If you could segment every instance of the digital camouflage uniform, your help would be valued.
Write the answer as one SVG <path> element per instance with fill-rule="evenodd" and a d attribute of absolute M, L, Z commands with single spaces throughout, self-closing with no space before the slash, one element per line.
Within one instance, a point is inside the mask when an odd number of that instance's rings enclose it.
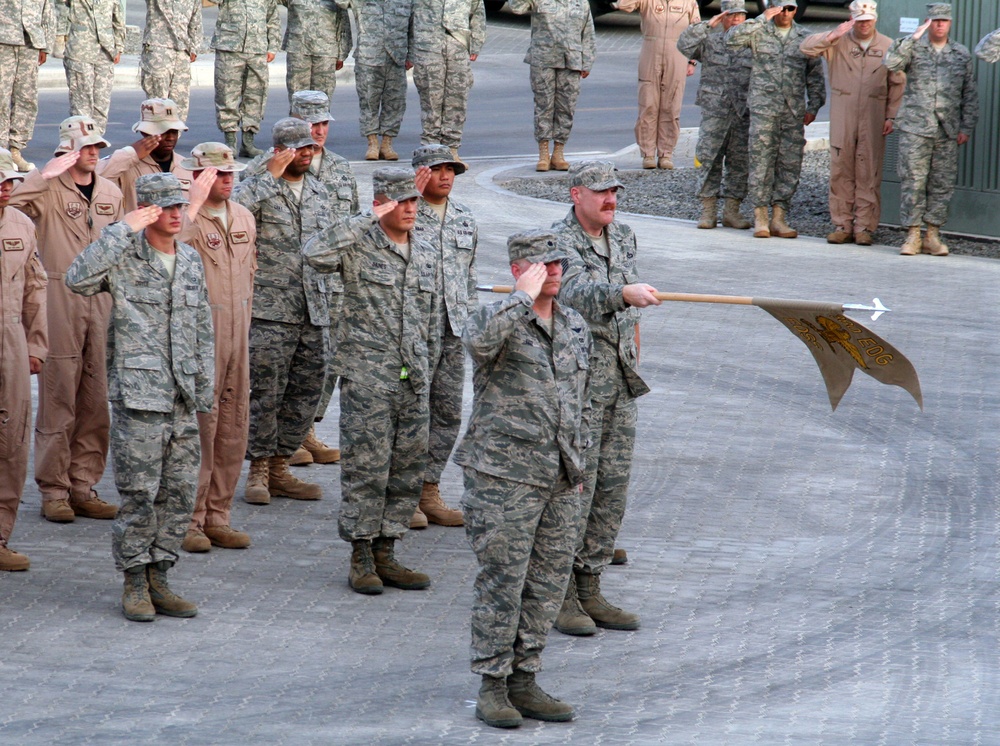
<path fill-rule="evenodd" d="M 749 139 L 750 116 L 747 100 L 753 61 L 749 48 L 733 49 L 726 45 L 726 31 L 712 29 L 706 21 L 685 28 L 678 39 L 677 48 L 686 58 L 701 62 L 700 84 L 695 102 L 701 109 L 701 119 L 696 154 L 704 173 L 699 193 L 700 198 L 728 197 L 742 201 L 746 197 L 749 168 Z"/>
<path fill-rule="evenodd" d="M 350 53 L 352 45 L 352 36 L 350 20 L 347 10 L 337 7 L 334 0 L 281 0 L 287 7 L 287 26 L 282 48 L 286 53 L 286 84 L 289 102 L 296 91 L 315 90 L 324 92 L 332 99 L 336 84 L 337 63 L 346 59 Z"/>
<path fill-rule="evenodd" d="M 41 53 L 46 53 L 55 42 L 56 26 L 55 12 L 50 0 L 0 0 L 0 103 L 0 147 L 21 151 L 26 148 L 32 137 L 38 110 L 37 97 L 37 79 Z"/>
<path fill-rule="evenodd" d="M 755 208 L 776 205 L 787 211 L 798 186 L 805 143 L 804 118 L 807 112 L 816 115 L 825 102 L 826 90 L 821 60 L 808 58 L 799 48 L 807 32 L 794 21 L 788 34 L 782 37 L 773 23 L 760 16 L 729 29 L 726 38 L 727 44 L 733 49 L 749 48 L 754 56 L 748 98 L 750 114 L 750 162 L 749 189 L 751 201 Z"/>
<path fill-rule="evenodd" d="M 219 130 L 223 132 L 249 131 L 254 133 L 259 132 L 265 109 L 269 80 L 267 54 L 279 52 L 281 24 L 276 0 L 220 0 L 219 11 L 211 46 L 215 53 L 214 73 L 216 118 Z"/>
<path fill-rule="evenodd" d="M 124 570 L 161 561 L 176 562 L 195 504 L 200 448 L 196 412 L 210 412 L 213 402 L 214 356 L 212 317 L 201 259 L 193 248 L 175 240 L 176 259 L 173 280 L 142 232 L 134 234 L 125 221 L 106 226 L 100 239 L 87 247 L 66 272 L 66 286 L 82 295 L 110 292 L 113 304 L 109 333 L 109 393 L 113 416 L 111 445 L 117 488 L 123 500 L 113 527 L 113 555 L 117 569 Z M 174 176 L 166 174 L 145 177 L 144 181 L 170 183 L 176 196 L 181 194 Z"/>
<path fill-rule="evenodd" d="M 976 56 L 989 63 L 995 63 L 1000 61 L 1000 28 L 983 37 L 977 45 L 975 49 Z"/>
<path fill-rule="evenodd" d="M 429 413 L 430 361 L 436 358 L 438 341 L 432 332 L 436 324 L 438 257 L 435 251 L 410 232 L 408 259 L 386 235 L 372 214 L 340 219 L 308 240 L 303 250 L 310 265 L 323 272 L 340 271 L 345 284 L 341 322 L 337 325 L 333 371 L 340 379 L 341 504 L 338 524 L 340 537 L 346 541 L 402 537 L 419 502 L 427 446 Z M 407 199 L 404 193 L 391 198 Z"/>
<path fill-rule="evenodd" d="M 189 106 L 191 71 L 191 56 L 199 53 L 203 43 L 202 10 L 201 0 L 146 0 L 146 19 L 142 42 L 142 50 L 140 62 L 140 84 L 148 98 L 168 98 L 176 102 L 179 119 L 186 119 Z"/>
<path fill-rule="evenodd" d="M 360 130 L 362 136 L 377 135 L 395 138 L 399 132 L 406 106 L 406 61 L 412 61 L 412 38 L 411 15 L 413 0 L 335 0 L 340 8 L 354 8 L 358 28 L 356 48 L 354 52 L 356 84 L 360 109 Z"/>
<path fill-rule="evenodd" d="M 533 312 L 531 295 L 520 291 L 471 313 L 462 339 L 474 362 L 474 403 L 468 427 L 454 459 L 465 468 L 465 491 L 462 502 L 467 536 L 478 561 L 471 621 L 471 671 L 499 679 L 517 671 L 538 672 L 542 666 L 540 657 L 563 598 L 571 572 L 576 526 L 581 508 L 579 486 L 584 479 L 591 338 L 586 322 L 572 309 L 554 302 L 551 325 Z M 551 233 L 545 231 L 550 248 L 557 243 Z M 550 259 L 565 254 L 548 248 Z"/>
<path fill-rule="evenodd" d="M 523 61 L 530 65 L 530 78 L 534 99 L 534 133 L 536 141 L 552 141 L 564 143 L 568 140 L 580 90 L 581 73 L 590 71 L 596 55 L 594 25 L 588 0 L 509 0 L 508 8 L 516 14 L 531 13 L 531 39 L 529 49 Z"/>
<path fill-rule="evenodd" d="M 113 86 L 115 60 L 124 52 L 126 36 L 124 5 L 118 0 L 61 0 L 60 35 L 67 36 L 63 64 L 68 86 L 71 115 L 80 115 L 93 117 L 101 134 L 106 130 Z"/>
<path fill-rule="evenodd" d="M 481 0 L 413 0 L 413 78 L 421 101 L 421 144 L 440 143 L 456 149 L 460 146 L 467 112 L 468 95 L 474 81 L 469 56 L 478 56 L 486 39 L 485 9 Z"/>
<path fill-rule="evenodd" d="M 900 224 L 905 227 L 918 226 L 924 223 L 940 227 L 947 221 L 949 206 L 955 187 L 958 170 L 956 137 L 960 134 L 971 136 L 978 119 L 979 104 L 971 54 L 966 47 L 950 39 L 940 53 L 934 51 L 926 34 L 916 41 L 910 35 L 892 43 L 885 57 L 886 68 L 906 74 L 906 85 L 895 124 L 899 133 L 899 175 L 901 179 Z"/>

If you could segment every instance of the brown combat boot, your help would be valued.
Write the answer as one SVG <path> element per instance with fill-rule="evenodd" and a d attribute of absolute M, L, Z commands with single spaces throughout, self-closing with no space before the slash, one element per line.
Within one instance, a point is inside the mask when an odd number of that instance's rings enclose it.
<path fill-rule="evenodd" d="M 837 226 L 834 231 L 827 235 L 827 243 L 837 245 L 845 244 L 853 241 L 854 237 L 853 233 Z"/>
<path fill-rule="evenodd" d="M 717 225 L 717 204 L 718 200 L 714 197 L 702 198 L 702 211 L 700 219 L 697 225 L 698 229 L 714 229 Z"/>
<path fill-rule="evenodd" d="M 376 572 L 371 542 L 367 540 L 353 540 L 352 545 L 352 552 L 349 573 L 349 585 L 353 591 L 366 595 L 377 595 L 383 593 L 383 584 Z"/>
<path fill-rule="evenodd" d="M 524 717 L 551 722 L 564 722 L 574 719 L 574 710 L 571 706 L 553 697 L 542 690 L 535 681 L 535 673 L 515 669 L 507 679 L 507 690 L 509 701 L 518 712 Z"/>
<path fill-rule="evenodd" d="M 675 167 L 672 161 L 672 155 L 661 155 L 658 160 L 658 168 L 664 170 L 674 170 Z"/>
<path fill-rule="evenodd" d="M 114 519 L 118 511 L 118 507 L 100 499 L 96 490 L 90 489 L 88 494 L 79 497 L 71 495 L 69 502 L 71 508 L 76 516 L 104 520 Z"/>
<path fill-rule="evenodd" d="M 271 497 L 283 497 L 301 500 L 319 500 L 322 496 L 322 490 L 320 485 L 303 481 L 292 475 L 288 468 L 287 458 L 283 456 L 272 456 L 269 461 L 269 470 L 268 487 Z"/>
<path fill-rule="evenodd" d="M 456 163 L 460 164 L 468 170 L 469 166 L 466 162 L 462 161 L 459 155 L 459 147 L 449 147 L 453 159 Z"/>
<path fill-rule="evenodd" d="M 756 238 L 769 238 L 771 234 L 770 232 L 768 211 L 767 207 L 754 207 L 754 231 L 753 236 Z"/>
<path fill-rule="evenodd" d="M 750 228 L 752 223 L 745 218 L 740 212 L 741 200 L 735 198 L 727 197 L 725 199 L 722 217 L 722 226 L 742 230 Z"/>
<path fill-rule="evenodd" d="M 642 155 L 642 169 L 655 169 L 657 166 L 657 160 L 656 156 L 652 155 Z"/>
<path fill-rule="evenodd" d="M 265 505 L 270 503 L 271 495 L 268 488 L 269 466 L 269 461 L 267 457 L 252 460 L 245 488 L 244 501 L 250 504 Z"/>
<path fill-rule="evenodd" d="M 949 254 L 949 249 L 947 245 L 941 241 L 939 226 L 927 224 L 927 230 L 922 245 L 923 251 L 934 256 L 945 256 Z"/>
<path fill-rule="evenodd" d="M 618 566 L 628 564 L 628 556 L 626 550 L 623 548 L 615 548 L 613 552 L 613 556 L 610 564 Z"/>
<path fill-rule="evenodd" d="M 10 148 L 11 157 L 18 171 L 22 173 L 26 173 L 34 169 L 35 169 L 35 164 L 28 162 L 23 158 L 19 149 Z"/>
<path fill-rule="evenodd" d="M 538 141 L 538 160 L 536 164 L 536 172 L 546 172 L 550 170 L 551 162 L 551 158 L 549 152 L 549 140 Z"/>
<path fill-rule="evenodd" d="M 185 537 L 182 543 L 182 549 L 187 552 L 192 553 L 204 553 L 210 551 L 212 544 L 208 537 L 200 529 L 189 529 L 186 533 Z"/>
<path fill-rule="evenodd" d="M 797 238 L 798 232 L 786 223 L 786 211 L 784 207 L 776 204 L 772 206 L 772 218 L 770 222 L 769 229 L 771 234 L 783 238 L 792 239 Z"/>
<path fill-rule="evenodd" d="M 900 254 L 906 256 L 912 256 L 920 253 L 922 246 L 921 229 L 918 225 L 908 227 L 907 237 L 901 248 Z"/>
<path fill-rule="evenodd" d="M 383 134 L 379 151 L 379 160 L 398 161 L 398 154 L 392 147 L 393 138 Z"/>
<path fill-rule="evenodd" d="M 167 572 L 172 565 L 166 559 L 146 566 L 148 581 L 149 597 L 156 612 L 169 616 L 184 618 L 194 617 L 197 613 L 197 606 L 175 594 L 169 587 L 167 581 Z"/>
<path fill-rule="evenodd" d="M 124 570 L 124 589 L 122 599 L 123 614 L 129 621 L 150 622 L 155 621 L 155 609 L 150 598 L 146 568 L 142 565 Z"/>
<path fill-rule="evenodd" d="M 377 135 L 372 134 L 367 136 L 367 149 L 365 155 L 365 160 L 379 160 L 379 144 Z"/>
<path fill-rule="evenodd" d="M 29 570 L 30 565 L 30 561 L 27 556 L 11 549 L 5 545 L 0 545 L 0 571 L 5 571 L 12 572 Z"/>
<path fill-rule="evenodd" d="M 427 521 L 438 525 L 455 527 L 464 525 L 464 518 L 461 510 L 451 509 L 442 500 L 438 483 L 424 482 L 418 508 L 426 517 Z"/>
<path fill-rule="evenodd" d="M 874 242 L 871 233 L 865 230 L 860 230 L 855 232 L 854 236 L 854 240 L 857 245 L 864 246 L 871 246 Z"/>
<path fill-rule="evenodd" d="M 555 142 L 551 159 L 551 169 L 559 171 L 568 171 L 570 163 L 564 159 L 564 143 Z"/>
<path fill-rule="evenodd" d="M 410 520 L 409 528 L 419 530 L 426 529 L 428 526 L 428 521 L 427 517 L 418 506 Z"/>
<path fill-rule="evenodd" d="M 306 466 L 315 462 L 312 455 L 304 446 L 300 446 L 288 459 L 288 466 Z"/>
<path fill-rule="evenodd" d="M 428 588 L 431 580 L 426 574 L 408 569 L 396 560 L 394 556 L 394 539 L 386 537 L 378 537 L 372 541 L 372 548 L 376 573 L 384 585 L 405 590 L 416 590 Z"/>
<path fill-rule="evenodd" d="M 311 430 L 302 444 L 302 448 L 309 452 L 312 458 L 313 462 L 321 464 L 330 464 L 339 462 L 341 457 L 341 453 L 339 449 L 328 446 L 316 436 L 315 427 Z"/>
<path fill-rule="evenodd" d="M 204 529 L 204 534 L 213 546 L 232 549 L 240 549 L 249 547 L 251 543 L 251 537 L 245 532 L 238 531 L 227 525 L 220 526 L 206 526 Z"/>
<path fill-rule="evenodd" d="M 52 499 L 47 500 L 43 498 L 41 505 L 41 515 L 48 521 L 59 523 L 66 523 L 74 521 L 76 515 L 69 503 L 68 498 Z"/>
<path fill-rule="evenodd" d="M 476 706 L 476 717 L 491 727 L 504 728 L 512 728 L 520 726 L 523 722 L 521 714 L 512 705 L 508 697 L 507 679 L 483 675 Z"/>
<path fill-rule="evenodd" d="M 572 573 L 561 608 L 554 625 L 557 630 L 564 634 L 574 636 L 588 636 L 596 633 L 597 628 L 593 621 L 583 609 L 579 601 L 575 577 Z"/>
<path fill-rule="evenodd" d="M 575 572 L 578 594 L 583 610 L 587 613 L 598 627 L 616 630 L 635 630 L 639 628 L 640 622 L 638 615 L 623 610 L 609 603 L 602 595 L 600 589 L 600 576 L 582 573 L 577 573 Z"/>

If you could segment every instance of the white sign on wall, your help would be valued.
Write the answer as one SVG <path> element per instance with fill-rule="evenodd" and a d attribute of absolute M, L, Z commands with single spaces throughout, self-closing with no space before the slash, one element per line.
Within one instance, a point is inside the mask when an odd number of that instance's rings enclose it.
<path fill-rule="evenodd" d="M 911 17 L 901 17 L 899 21 L 899 34 L 911 34 L 915 32 L 919 26 L 919 19 Z"/>

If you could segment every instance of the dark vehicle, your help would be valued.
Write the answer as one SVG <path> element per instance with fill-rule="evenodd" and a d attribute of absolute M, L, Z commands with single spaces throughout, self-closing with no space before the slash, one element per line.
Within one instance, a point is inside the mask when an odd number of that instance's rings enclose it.
<path fill-rule="evenodd" d="M 837 7 L 845 7 L 849 5 L 852 0 L 797 0 L 798 9 L 795 16 L 796 21 L 801 21 L 808 9 L 813 3 Z M 767 4 L 767 0 L 747 0 L 748 11 L 756 7 L 758 14 L 763 11 Z M 714 0 L 698 0 L 699 6 L 702 10 L 711 5 Z"/>

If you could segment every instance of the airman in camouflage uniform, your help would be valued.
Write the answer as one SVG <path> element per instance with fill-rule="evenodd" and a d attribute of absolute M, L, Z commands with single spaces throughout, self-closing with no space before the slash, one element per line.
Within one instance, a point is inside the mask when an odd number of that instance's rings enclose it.
<path fill-rule="evenodd" d="M 114 76 L 114 65 L 118 63 L 125 46 L 126 34 L 124 5 L 118 0 L 60 0 L 60 34 L 66 37 L 63 64 L 68 86 L 71 115 L 90 116 L 96 122 L 100 135 L 106 131 Z"/>
<path fill-rule="evenodd" d="M 394 542 L 404 535 L 419 500 L 427 446 L 429 413 L 430 361 L 438 358 L 437 318 L 439 258 L 437 252 L 413 233 L 419 195 L 412 170 L 382 167 L 373 173 L 374 213 L 340 219 L 308 240 L 303 250 L 309 264 L 322 272 L 341 271 L 345 288 L 342 316 L 336 330 L 334 373 L 340 376 L 341 505 L 338 524 L 340 537 L 353 545 L 348 584 L 359 594 L 381 594 L 384 584 L 408 590 L 429 587 L 429 576 L 405 568 L 394 559 Z"/>
<path fill-rule="evenodd" d="M 478 57 L 486 38 L 485 10 L 481 0 L 414 0 L 413 13 L 413 78 L 420 97 L 422 134 L 421 144 L 441 143 L 452 149 L 456 158 L 460 146 L 467 112 L 468 94 L 473 84 L 471 65 Z"/>
<path fill-rule="evenodd" d="M 392 140 L 398 135 L 404 114 L 406 102 L 406 71 L 412 67 L 413 51 L 412 27 L 410 22 L 413 0 L 334 0 L 340 8 L 354 8 L 358 30 L 357 46 L 354 52 L 356 84 L 359 99 L 361 135 L 368 140 L 366 160 L 399 160 L 392 146 Z"/>
<path fill-rule="evenodd" d="M 564 157 L 564 145 L 570 134 L 580 89 L 580 80 L 588 76 L 596 55 L 594 25 L 588 0 L 509 0 L 507 7 L 516 14 L 531 13 L 531 41 L 524 62 L 529 64 L 531 86 L 534 96 L 534 134 L 540 150 L 536 171 L 567 170 L 569 166 Z M 553 153 L 549 154 L 549 141 L 554 141 Z"/>
<path fill-rule="evenodd" d="M 243 131 L 239 154 L 244 157 L 260 156 L 263 152 L 254 145 L 254 136 L 259 132 L 264 113 L 269 83 L 268 64 L 273 61 L 280 44 L 280 21 L 276 0 L 220 0 L 219 11 L 211 46 L 216 53 L 214 70 L 216 115 L 218 128 L 224 135 L 225 143 L 235 151 L 237 130 Z"/>
<path fill-rule="evenodd" d="M 37 114 L 37 85 L 38 67 L 46 61 L 49 47 L 54 44 L 56 33 L 56 18 L 51 0 L 0 0 L 0 147 L 9 149 L 12 158 L 19 171 L 26 172 L 34 167 L 23 159 L 21 152 L 32 138 Z"/>
<path fill-rule="evenodd" d="M 754 236 L 764 238 L 774 235 L 784 238 L 795 238 L 799 234 L 786 223 L 786 216 L 799 183 L 805 140 L 804 128 L 813 121 L 825 101 L 825 83 L 821 60 L 809 58 L 799 49 L 807 31 L 793 21 L 796 4 L 795 0 L 772 0 L 772 5 L 762 15 L 734 27 L 727 32 L 726 42 L 733 49 L 749 48 L 754 56 L 748 99 L 750 114 L 750 162 L 749 189 L 755 217 Z M 768 207 L 774 210 L 769 221 Z"/>
<path fill-rule="evenodd" d="M 286 86 L 291 107 L 295 91 L 320 90 L 331 100 L 336 86 L 336 72 L 343 68 L 344 61 L 350 53 L 353 42 L 349 15 L 347 11 L 336 6 L 333 0 L 279 0 L 287 6 L 287 26 L 282 48 L 286 53 Z M 291 110 L 289 116 L 296 116 Z"/>
<path fill-rule="evenodd" d="M 411 523 L 411 528 L 425 528 L 428 521 L 445 526 L 462 526 L 461 511 L 449 508 L 442 500 L 439 487 L 442 472 L 450 456 L 460 430 L 465 372 L 465 353 L 460 339 L 470 310 L 478 306 L 476 260 L 478 229 L 470 209 L 450 197 L 455 176 L 467 170 L 446 145 L 429 143 L 413 152 L 412 164 L 415 169 L 429 169 L 428 183 L 424 186 L 419 204 L 415 228 L 416 235 L 438 251 L 440 258 L 442 301 L 439 305 L 440 316 L 436 325 L 441 355 L 431 362 L 430 417 L 429 446 L 420 503 Z"/>
<path fill-rule="evenodd" d="M 533 679 L 541 667 L 541 654 L 569 580 L 581 507 L 581 486 L 585 479 L 592 344 L 586 322 L 576 311 L 557 301 L 563 264 L 570 256 L 550 229 L 513 234 L 508 241 L 508 253 L 516 283 L 513 294 L 471 313 L 462 338 L 474 362 L 474 402 L 468 427 L 454 460 L 464 468 L 466 532 L 480 567 L 475 581 L 471 628 L 471 670 L 483 677 L 475 715 L 493 727 L 519 726 L 522 716 L 555 721 L 571 720 L 574 709 L 542 692 Z"/>
<path fill-rule="evenodd" d="M 251 464 L 244 500 L 253 504 L 268 504 L 272 495 L 315 501 L 323 495 L 320 486 L 293 478 L 287 467 L 288 458 L 301 446 L 312 425 L 324 385 L 330 322 L 327 279 L 303 261 L 302 248 L 308 238 L 333 222 L 328 189 L 308 171 L 315 149 L 308 122 L 286 117 L 271 128 L 275 150 L 265 171 L 239 183 L 231 198 L 251 211 L 257 222 L 257 271 L 255 275 L 250 340 L 251 395 L 250 404 L 250 429 L 247 454 Z"/>
<path fill-rule="evenodd" d="M 191 63 L 195 61 L 203 43 L 202 10 L 201 0 L 146 0 L 146 19 L 142 42 L 142 50 L 140 62 L 140 84 L 148 98 L 170 99 L 176 102 L 179 119 L 186 119 L 189 105 L 191 72 Z"/>
<path fill-rule="evenodd" d="M 958 174 L 957 147 L 968 142 L 978 120 L 979 104 L 971 54 L 966 47 L 948 38 L 952 20 L 951 4 L 930 3 L 927 20 L 912 35 L 893 41 L 883 61 L 889 70 L 906 73 L 906 85 L 896 120 L 896 128 L 900 131 L 899 148 L 899 173 L 901 180 L 900 224 L 909 230 L 900 253 L 906 256 L 924 252 L 939 256 L 947 255 L 949 249 L 940 239 L 940 226 L 946 222 Z M 921 223 L 927 224 L 927 235 L 921 240 Z"/>
<path fill-rule="evenodd" d="M 651 286 L 638 282 L 636 238 L 628 226 L 614 220 L 618 189 L 623 188 L 610 161 L 583 161 L 570 168 L 570 193 L 574 206 L 565 219 L 553 226 L 569 256 L 559 301 L 579 312 L 589 322 L 595 345 L 590 358 L 592 411 L 586 475 L 573 575 L 556 626 L 563 634 L 592 635 L 598 627 L 631 631 L 639 627 L 639 616 L 609 604 L 600 593 L 600 576 L 613 558 L 614 545 L 625 511 L 637 420 L 636 398 L 650 391 L 637 372 L 638 362 L 637 332 L 641 306 L 660 305 Z"/>
<path fill-rule="evenodd" d="M 200 449 L 196 412 L 209 412 L 213 404 L 214 352 L 212 320 L 202 260 L 194 249 L 174 238 L 182 227 L 182 206 L 188 203 L 174 175 L 162 173 L 140 177 L 135 184 L 140 208 L 110 226 L 72 262 L 64 278 L 68 288 L 85 296 L 108 291 L 113 301 L 108 343 L 109 355 L 108 375 L 113 421 L 111 444 L 116 482 L 122 501 L 113 529 L 113 555 L 117 569 L 124 572 L 123 612 L 132 621 L 153 621 L 155 612 L 187 618 L 196 615 L 197 607 L 172 593 L 166 583 L 167 570 L 176 562 L 195 502 Z"/>
<path fill-rule="evenodd" d="M 703 21 L 686 28 L 677 40 L 677 49 L 687 58 L 701 62 L 702 70 L 696 101 L 702 114 L 696 153 L 704 173 L 699 193 L 703 206 L 703 214 L 697 227 L 711 229 L 717 225 L 717 199 L 724 195 L 723 226 L 741 229 L 749 228 L 750 224 L 739 212 L 740 205 L 746 196 L 749 167 L 748 143 L 750 120 L 747 98 L 751 74 L 752 56 L 749 48 L 733 49 L 726 46 L 726 31 L 746 21 L 746 10 L 743 0 L 722 0 L 721 12 L 710 21 Z M 725 189 L 722 181 L 725 170 Z"/>
<path fill-rule="evenodd" d="M 987 63 L 995 63 L 1000 61 L 1000 28 L 983 37 L 977 45 L 975 49 L 975 55 Z"/>

